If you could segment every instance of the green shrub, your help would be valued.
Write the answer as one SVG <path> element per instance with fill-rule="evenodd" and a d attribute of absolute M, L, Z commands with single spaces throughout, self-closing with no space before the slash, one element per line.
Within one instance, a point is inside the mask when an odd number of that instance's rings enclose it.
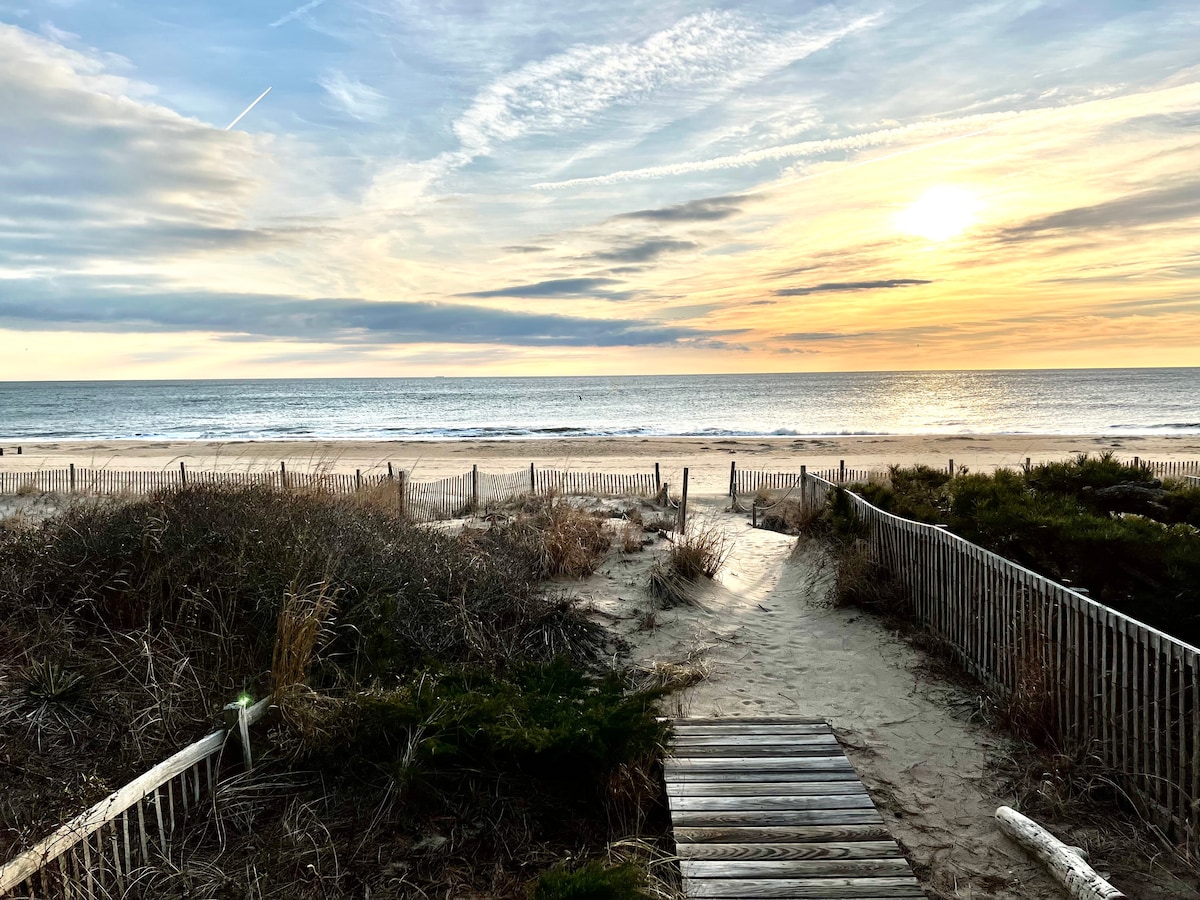
<path fill-rule="evenodd" d="M 891 469 L 889 483 L 855 487 L 867 501 L 897 515 L 939 525 L 1047 577 L 1088 589 L 1092 598 L 1190 642 L 1200 641 L 1200 542 L 1195 523 L 1200 523 L 1200 489 L 1169 483 L 1157 507 L 1159 519 L 1106 511 L 1094 492 L 1117 484 L 1156 488 L 1158 484 L 1146 468 L 1124 465 L 1108 454 L 1096 458 L 1083 455 L 1067 461 L 1034 466 L 1027 472 L 1000 470 L 991 475 L 969 474 L 954 478 L 926 467 Z M 845 496 L 835 491 L 823 524 L 838 538 L 855 537 L 856 520 Z"/>
<path fill-rule="evenodd" d="M 578 868 L 572 869 L 565 865 L 557 866 L 541 874 L 530 893 L 531 900 L 650 900 L 651 895 L 644 890 L 646 881 L 643 871 L 631 862 L 607 868 L 599 861 L 593 860 Z"/>

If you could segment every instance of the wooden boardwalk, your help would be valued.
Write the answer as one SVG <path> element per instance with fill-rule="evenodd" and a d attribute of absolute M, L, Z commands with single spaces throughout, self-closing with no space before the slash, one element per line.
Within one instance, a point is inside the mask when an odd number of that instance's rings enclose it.
<path fill-rule="evenodd" d="M 674 749 L 665 762 L 665 778 L 686 896 L 696 898 L 882 898 L 923 897 L 924 893 L 828 725 L 824 720 L 789 717 L 714 719 L 676 719 Z"/>

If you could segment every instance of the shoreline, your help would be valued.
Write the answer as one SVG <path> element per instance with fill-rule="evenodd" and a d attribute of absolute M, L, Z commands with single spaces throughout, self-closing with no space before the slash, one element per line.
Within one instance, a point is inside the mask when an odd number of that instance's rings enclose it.
<path fill-rule="evenodd" d="M 746 470 L 789 471 L 837 467 L 843 459 L 849 468 L 881 469 L 893 464 L 945 467 L 952 458 L 957 468 L 987 472 L 998 467 L 1065 459 L 1081 453 L 1115 452 L 1121 459 L 1166 460 L 1200 460 L 1200 435 L 926 435 L 867 435 L 824 437 L 574 437 L 523 439 L 383 440 L 296 440 L 174 441 L 139 439 L 115 441 L 50 441 L 22 444 L 24 453 L 16 454 L 16 443 L 4 443 L 0 471 L 21 471 L 74 466 L 122 471 L 159 471 L 184 465 L 190 468 L 221 471 L 264 471 L 278 468 L 281 462 L 293 471 L 370 472 L 386 469 L 389 463 L 418 480 L 433 480 L 469 471 L 473 464 L 492 472 L 514 471 L 534 464 L 540 468 L 617 473 L 652 471 L 656 462 L 664 469 L 664 479 L 674 480 L 688 466 L 692 488 L 703 491 L 723 490 L 727 486 L 731 461 Z"/>

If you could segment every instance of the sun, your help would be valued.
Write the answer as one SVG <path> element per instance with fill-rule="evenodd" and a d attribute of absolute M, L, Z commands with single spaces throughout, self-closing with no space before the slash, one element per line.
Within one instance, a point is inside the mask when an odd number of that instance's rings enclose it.
<path fill-rule="evenodd" d="M 955 237 L 975 223 L 981 204 L 979 196 L 972 191 L 957 186 L 941 185 L 929 189 L 914 202 L 895 216 L 894 225 L 898 231 L 939 242 Z"/>

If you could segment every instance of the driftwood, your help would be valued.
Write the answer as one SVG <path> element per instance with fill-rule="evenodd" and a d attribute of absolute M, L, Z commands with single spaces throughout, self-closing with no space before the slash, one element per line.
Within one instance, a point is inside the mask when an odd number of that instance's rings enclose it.
<path fill-rule="evenodd" d="M 1126 895 L 1101 878 L 1087 863 L 1078 848 L 1071 847 L 1056 838 L 1032 820 L 1006 806 L 1001 806 L 996 811 L 995 816 L 1001 829 L 1018 843 L 1028 852 L 1046 865 L 1052 877 L 1061 884 L 1070 895 L 1078 900 L 1126 900 Z"/>

